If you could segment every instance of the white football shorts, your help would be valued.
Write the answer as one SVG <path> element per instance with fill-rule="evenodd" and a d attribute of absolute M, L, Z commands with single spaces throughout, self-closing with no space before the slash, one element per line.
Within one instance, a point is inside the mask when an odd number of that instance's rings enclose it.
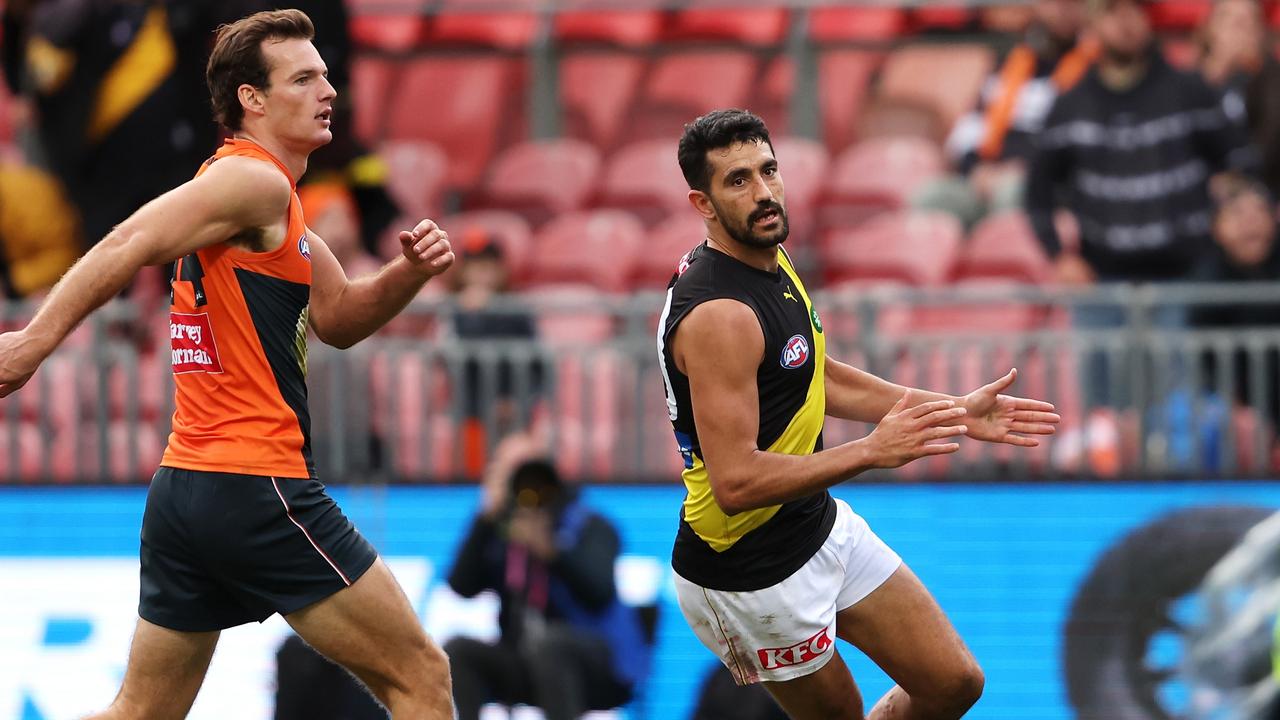
<path fill-rule="evenodd" d="M 703 588 L 674 573 L 678 601 L 684 617 L 700 641 L 723 661 L 740 685 L 769 681 L 784 681 L 808 675 L 823 667 L 835 653 L 836 613 L 859 602 L 885 582 L 901 564 L 901 560 L 843 500 L 835 499 L 838 514 L 828 539 L 805 565 L 780 583 L 760 590 L 733 592 Z"/>

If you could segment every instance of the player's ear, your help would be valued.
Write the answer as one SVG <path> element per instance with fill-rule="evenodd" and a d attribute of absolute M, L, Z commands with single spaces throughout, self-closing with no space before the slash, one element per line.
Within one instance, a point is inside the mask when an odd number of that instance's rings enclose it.
<path fill-rule="evenodd" d="M 238 99 L 246 114 L 251 112 L 261 115 L 264 111 L 264 100 L 265 90 L 257 88 L 250 84 L 244 83 L 237 88 Z"/>
<path fill-rule="evenodd" d="M 691 189 L 688 194 L 688 198 L 695 210 L 707 220 L 713 220 L 716 216 L 715 209 L 711 202 L 709 195 L 703 191 Z"/>

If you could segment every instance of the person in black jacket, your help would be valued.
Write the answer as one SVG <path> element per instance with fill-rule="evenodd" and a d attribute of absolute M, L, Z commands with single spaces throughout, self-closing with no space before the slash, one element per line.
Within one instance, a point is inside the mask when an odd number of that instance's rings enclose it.
<path fill-rule="evenodd" d="M 620 603 L 614 581 L 614 564 L 620 549 L 619 535 L 606 518 L 587 508 L 561 479 L 553 464 L 536 456 L 536 444 L 525 436 L 514 436 L 503 442 L 485 476 L 481 508 L 460 548 L 447 582 L 460 596 L 471 597 L 487 589 L 498 592 L 500 639 L 495 645 L 459 636 L 444 644 L 451 663 L 454 697 L 459 720 L 476 720 L 485 703 L 540 706 L 548 720 L 573 720 L 590 710 L 607 709 L 628 703 L 647 670 L 649 650 L 636 609 Z"/>

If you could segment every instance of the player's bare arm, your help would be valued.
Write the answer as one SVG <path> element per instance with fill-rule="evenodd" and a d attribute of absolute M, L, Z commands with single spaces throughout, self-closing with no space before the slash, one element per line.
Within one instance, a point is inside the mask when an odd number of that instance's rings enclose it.
<path fill-rule="evenodd" d="M 292 189 L 277 169 L 259 161 L 227 157 L 211 165 L 206 172 L 143 206 L 84 255 L 55 286 L 26 329 L 0 336 L 0 398 L 24 386 L 40 364 L 88 314 L 118 294 L 143 266 L 164 264 L 203 248 L 242 237 L 251 238 L 258 249 L 269 250 L 283 242 L 283 222 Z"/>
<path fill-rule="evenodd" d="M 779 504 L 818 492 L 868 469 L 896 467 L 923 456 L 955 452 L 957 444 L 934 442 L 964 434 L 965 426 L 945 426 L 966 413 L 951 400 L 938 400 L 907 408 L 910 397 L 905 393 L 869 437 L 813 454 L 801 456 L 766 452 L 758 448 L 759 401 L 755 375 L 764 355 L 764 338 L 754 311 L 736 300 L 721 299 L 706 302 L 693 309 L 677 328 L 672 339 L 672 351 L 678 368 L 688 376 L 695 421 L 711 488 L 717 503 L 728 515 Z"/>
<path fill-rule="evenodd" d="M 406 307 L 429 279 L 446 271 L 453 263 L 454 257 L 447 233 L 428 218 L 411 230 L 400 232 L 402 253 L 375 273 L 349 280 L 336 258 L 319 237 L 308 231 L 312 246 L 313 274 L 310 301 L 310 322 L 320 340 L 335 347 L 347 348 L 376 332 Z"/>
<path fill-rule="evenodd" d="M 825 386 L 827 399 L 826 414 L 830 417 L 864 422 L 877 423 L 910 390 L 923 400 L 950 400 L 967 410 L 967 414 L 957 422 L 968 427 L 968 436 L 980 440 L 1030 447 L 1038 446 L 1038 439 L 1029 436 L 1054 434 L 1060 417 L 1051 403 L 1000 394 L 1016 381 L 1017 370 L 1013 369 L 1004 376 L 965 395 L 957 397 L 929 391 L 909 388 L 892 383 L 827 356 Z"/>

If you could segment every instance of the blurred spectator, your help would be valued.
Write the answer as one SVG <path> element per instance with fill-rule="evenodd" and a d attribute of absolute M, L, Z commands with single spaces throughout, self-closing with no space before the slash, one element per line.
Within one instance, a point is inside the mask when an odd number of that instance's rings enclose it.
<path fill-rule="evenodd" d="M 5 295 L 10 298 L 28 297 L 51 287 L 80 255 L 82 246 L 76 210 L 69 205 L 58 182 L 42 170 L 16 163 L 0 163 L 0 277 Z"/>
<path fill-rule="evenodd" d="M 1102 48 L 1098 64 L 1082 82 L 1054 103 L 1028 174 L 1027 205 L 1035 231 L 1048 254 L 1055 259 L 1058 281 L 1067 284 L 1184 278 L 1210 242 L 1211 211 L 1207 185 L 1212 174 L 1225 169 L 1253 169 L 1257 156 L 1240 130 L 1227 119 L 1217 95 L 1198 77 L 1172 69 L 1153 46 L 1150 20 L 1139 0 L 1090 0 L 1090 23 Z M 1081 255 L 1064 252 L 1052 219 L 1054 210 L 1063 204 L 1077 216 L 1081 233 Z"/>
<path fill-rule="evenodd" d="M 384 263 L 367 251 L 361 240 L 359 214 L 350 190 L 344 184 L 337 182 L 311 183 L 298 189 L 298 194 L 309 229 L 321 238 L 338 260 L 346 274 L 352 278 L 378 271 Z"/>
<path fill-rule="evenodd" d="M 1089 0 L 1089 25 L 1102 50 L 1094 69 L 1075 87 L 1057 100 L 1047 119 L 1028 172 L 1026 204 L 1034 230 L 1055 265 L 1056 281 L 1064 285 L 1185 279 L 1211 242 L 1212 213 L 1208 190 L 1212 174 L 1228 169 L 1254 170 L 1258 159 L 1241 128 L 1228 120 L 1219 97 L 1199 76 L 1172 69 L 1155 47 L 1147 11 L 1139 0 Z M 1112 357 L 1099 350 L 1086 353 L 1081 370 L 1086 406 L 1092 409 L 1086 425 L 1087 451 L 1095 473 L 1109 476 L 1119 469 L 1120 428 L 1131 427 L 1126 416 L 1117 417 L 1112 408 L 1128 406 L 1135 392 L 1128 382 L 1118 382 L 1120 370 L 1145 361 L 1141 352 Z M 1111 304 L 1084 304 L 1074 307 L 1074 326 L 1084 330 L 1119 330 L 1130 320 L 1123 307 Z M 1078 253 L 1063 248 L 1054 223 L 1054 211 L 1064 205 L 1079 221 L 1081 245 Z M 1178 327 L 1186 321 L 1182 307 L 1161 305 L 1146 320 L 1158 328 Z M 1181 368 L 1171 368 L 1170 378 L 1176 384 Z M 1164 393 L 1168 387 L 1150 387 L 1148 393 Z"/>
<path fill-rule="evenodd" d="M 1239 283 L 1280 282 L 1280 247 L 1276 242 L 1275 206 L 1271 195 L 1264 186 L 1239 177 L 1226 177 L 1215 188 L 1217 210 L 1214 225 L 1214 245 L 1203 262 L 1199 263 L 1194 278 L 1208 282 Z M 1256 389 L 1250 353 L 1241 346 L 1234 351 L 1232 373 L 1236 403 L 1267 412 L 1273 428 L 1280 428 L 1280 350 L 1271 346 L 1260 356 L 1265 367 L 1259 375 L 1265 384 Z M 1205 305 L 1192 312 L 1192 323 L 1198 327 L 1225 328 L 1254 328 L 1280 325 L 1280 305 L 1256 303 Z M 1205 357 L 1207 368 L 1206 385 L 1215 386 L 1216 356 L 1208 352 Z"/>
<path fill-rule="evenodd" d="M 321 655 L 296 635 L 291 634 L 281 645 L 276 654 L 276 671 L 274 720 L 387 720 L 389 714 L 360 683 L 345 669 Z"/>
<path fill-rule="evenodd" d="M 547 460 L 537 459 L 537 443 L 526 435 L 508 437 L 485 474 L 481 508 L 459 550 L 448 580 L 454 590 L 467 598 L 487 589 L 498 592 L 500 637 L 496 645 L 458 636 L 444 645 L 450 661 L 458 720 L 476 720 L 486 702 L 540 706 L 548 720 L 575 720 L 587 711 L 612 708 L 629 702 L 647 671 L 650 648 L 644 636 L 638 611 L 620 602 L 614 582 L 614 565 L 620 550 L 619 535 L 607 519 L 587 507 Z"/>
<path fill-rule="evenodd" d="M 41 159 L 63 184 L 71 201 L 81 210 L 85 239 L 94 244 L 116 224 L 153 197 L 190 178 L 191 169 L 211 154 L 219 139 L 203 84 L 203 70 L 214 27 L 258 7 L 249 1 L 189 0 L 181 3 L 135 0 L 60 0 L 56 2 L 22 2 L 5 4 L 5 30 L 14 32 L 15 47 L 8 46 L 10 38 L 6 33 L 6 77 L 16 90 L 34 97 Z"/>
<path fill-rule="evenodd" d="M 699 691 L 698 702 L 691 720 L 788 720 L 788 716 L 760 684 L 740 686 L 736 683 L 731 672 L 721 663 L 715 663 L 703 682 Z"/>
<path fill-rule="evenodd" d="M 1022 41 L 1011 50 L 998 70 L 985 81 L 977 109 L 959 119 L 948 137 L 946 150 L 961 173 L 968 177 L 968 184 L 958 184 L 951 178 L 926 191 L 921 204 L 948 210 L 971 226 L 987 213 L 1020 206 L 1026 164 L 1034 150 L 1034 142 L 1057 96 L 1077 85 L 1097 55 L 1096 43 L 1079 40 L 1085 17 L 1084 0 L 1038 0 L 1033 6 L 1033 20 Z"/>
<path fill-rule="evenodd" d="M 1229 117 L 1245 126 L 1262 156 L 1261 177 L 1273 195 L 1280 190 L 1280 65 L 1271 52 L 1272 40 L 1266 24 L 1261 3 L 1256 0 L 1215 0 L 1211 13 L 1198 34 L 1200 72 L 1208 83 L 1224 92 L 1224 107 Z"/>
<path fill-rule="evenodd" d="M 464 366 L 460 408 L 462 415 L 464 465 L 467 477 L 477 477 L 484 464 L 489 437 L 499 437 L 526 427 L 543 382 L 543 363 L 534 355 L 523 363 L 503 353 L 491 355 L 486 362 L 470 353 Z M 486 342 L 525 341 L 531 346 L 538 337 L 533 315 L 521 307 L 501 302 L 500 298 L 508 291 L 508 270 L 501 245 L 479 228 L 467 229 L 461 240 L 458 266 L 452 276 L 455 283 L 456 312 L 453 317 L 452 331 L 459 340 L 478 344 Z"/>

